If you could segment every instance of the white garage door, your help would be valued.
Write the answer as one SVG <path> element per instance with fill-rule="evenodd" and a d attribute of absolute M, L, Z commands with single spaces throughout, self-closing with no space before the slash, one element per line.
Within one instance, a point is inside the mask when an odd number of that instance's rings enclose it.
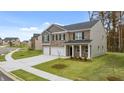
<path fill-rule="evenodd" d="M 44 47 L 43 48 L 43 52 L 45 55 L 49 55 L 49 48 L 50 47 L 46 46 Z"/>
<path fill-rule="evenodd" d="M 64 47 L 51 47 L 51 55 L 60 56 L 65 56 L 65 51 Z"/>

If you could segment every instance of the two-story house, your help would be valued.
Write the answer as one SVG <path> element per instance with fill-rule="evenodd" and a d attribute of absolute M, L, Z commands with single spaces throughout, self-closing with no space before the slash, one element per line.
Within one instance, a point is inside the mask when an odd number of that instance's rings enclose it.
<path fill-rule="evenodd" d="M 42 38 L 41 34 L 33 34 L 33 37 L 31 39 L 31 48 L 34 50 L 41 50 L 42 48 Z"/>
<path fill-rule="evenodd" d="M 16 37 L 8 37 L 3 40 L 3 45 L 14 46 L 20 46 L 20 39 Z"/>
<path fill-rule="evenodd" d="M 98 56 L 103 55 L 106 53 L 107 49 L 107 44 L 106 33 L 103 26 L 102 22 L 97 20 L 93 20 L 95 21 L 91 21 L 80 23 L 74 24 L 62 26 L 55 24 L 53 24 L 49 27 L 42 33 L 42 37 L 43 53 L 46 55 L 65 56 L 80 57 L 82 57 L 87 56 L 90 60 L 90 58 Z"/>

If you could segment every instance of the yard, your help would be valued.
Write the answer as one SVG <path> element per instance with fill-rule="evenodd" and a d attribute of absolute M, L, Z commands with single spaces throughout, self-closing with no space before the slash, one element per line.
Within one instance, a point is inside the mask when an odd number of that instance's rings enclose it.
<path fill-rule="evenodd" d="M 14 53 L 13 53 L 12 57 L 15 59 L 18 59 L 30 57 L 37 56 L 42 54 L 42 51 L 40 50 L 33 50 L 25 48 L 21 49 L 21 50 Z"/>
<path fill-rule="evenodd" d="M 10 72 L 12 73 L 20 78 L 24 79 L 22 80 L 31 81 L 48 81 L 48 80 L 40 77 L 33 74 L 20 69 L 18 70 Z"/>
<path fill-rule="evenodd" d="M 0 55 L 0 62 L 5 61 L 5 55 Z"/>
<path fill-rule="evenodd" d="M 88 80 L 93 81 L 91 80 L 95 81 L 100 80 L 100 81 L 109 80 L 124 80 L 124 53 L 107 53 L 106 55 L 94 58 L 92 61 L 82 62 L 84 61 L 73 59 L 60 59 L 62 58 L 57 59 L 44 63 L 34 66 L 34 68 L 40 69 L 45 71 L 51 73 L 67 78 L 74 80 Z"/>

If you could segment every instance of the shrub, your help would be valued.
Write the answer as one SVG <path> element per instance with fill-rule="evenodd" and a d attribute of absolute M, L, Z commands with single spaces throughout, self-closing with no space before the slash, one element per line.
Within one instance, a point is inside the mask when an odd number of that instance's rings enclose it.
<path fill-rule="evenodd" d="M 79 56 L 79 60 L 82 60 L 81 56 L 80 58 Z"/>
<path fill-rule="evenodd" d="M 32 48 L 28 48 L 28 50 L 34 50 Z"/>

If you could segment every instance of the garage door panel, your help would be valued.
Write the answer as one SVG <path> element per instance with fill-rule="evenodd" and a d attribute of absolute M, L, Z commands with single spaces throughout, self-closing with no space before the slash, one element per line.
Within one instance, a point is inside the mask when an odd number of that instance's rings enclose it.
<path fill-rule="evenodd" d="M 64 47 L 51 47 L 51 55 L 61 56 L 65 56 L 65 54 Z"/>
<path fill-rule="evenodd" d="M 45 55 L 49 55 L 49 47 L 43 47 L 43 52 Z"/>

